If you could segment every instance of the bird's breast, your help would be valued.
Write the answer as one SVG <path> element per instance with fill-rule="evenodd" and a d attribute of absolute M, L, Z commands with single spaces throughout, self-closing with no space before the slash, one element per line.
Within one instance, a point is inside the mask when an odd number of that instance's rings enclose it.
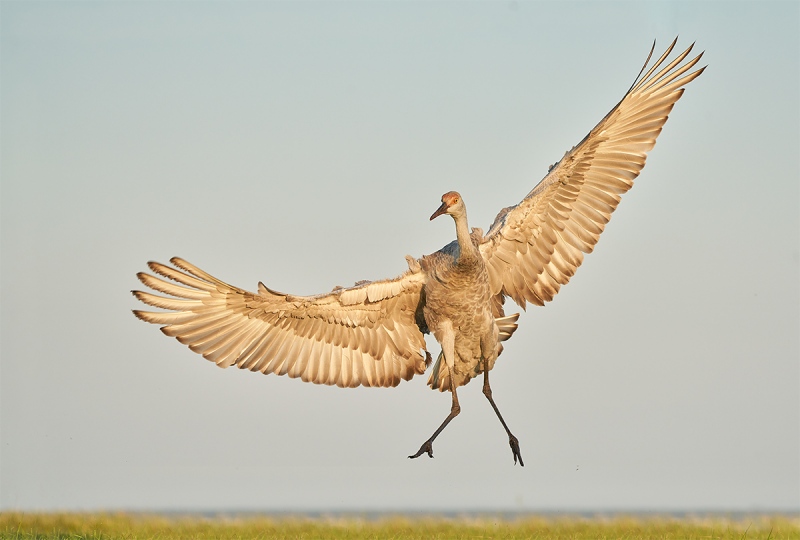
<path fill-rule="evenodd" d="M 426 265 L 427 278 L 425 288 L 425 305 L 424 312 L 429 328 L 434 329 L 445 319 L 451 321 L 455 329 L 465 332 L 477 334 L 482 333 L 483 327 L 492 320 L 488 274 L 482 260 L 475 264 L 458 264 L 455 260 L 448 264 L 440 264 Z"/>

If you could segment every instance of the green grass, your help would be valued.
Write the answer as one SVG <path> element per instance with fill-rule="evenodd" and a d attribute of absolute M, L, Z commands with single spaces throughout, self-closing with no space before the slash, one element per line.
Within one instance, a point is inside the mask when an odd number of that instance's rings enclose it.
<path fill-rule="evenodd" d="M 371 521 L 354 518 L 309 518 L 234 517 L 200 518 L 193 516 L 177 517 L 131 514 L 33 514 L 8 512 L 0 514 L 0 539 L 132 539 L 144 538 L 165 540 L 186 538 L 223 540 L 246 539 L 418 539 L 617 539 L 763 539 L 767 540 L 800 539 L 800 519 L 775 516 L 758 516 L 733 520 L 718 518 L 677 519 L 671 518 L 631 518 L 625 517 L 589 519 L 560 517 L 553 518 L 531 517 L 509 520 L 495 519 L 489 516 L 475 519 L 416 518 L 394 517 Z"/>

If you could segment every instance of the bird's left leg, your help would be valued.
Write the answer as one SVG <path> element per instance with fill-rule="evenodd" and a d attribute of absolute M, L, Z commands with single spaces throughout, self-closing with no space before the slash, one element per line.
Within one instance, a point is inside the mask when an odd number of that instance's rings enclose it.
<path fill-rule="evenodd" d="M 489 401 L 496 414 L 507 433 L 509 437 L 509 443 L 511 447 L 515 464 L 519 461 L 520 465 L 524 467 L 524 464 L 521 456 L 518 439 L 511 433 L 499 410 L 492 397 L 492 391 L 489 384 L 489 370 L 484 367 L 484 376 L 483 393 Z M 486 364 L 485 359 L 484 362 Z"/>

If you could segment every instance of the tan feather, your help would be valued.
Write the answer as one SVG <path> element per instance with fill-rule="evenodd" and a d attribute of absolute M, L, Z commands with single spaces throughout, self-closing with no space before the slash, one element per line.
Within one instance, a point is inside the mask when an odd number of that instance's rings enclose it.
<path fill-rule="evenodd" d="M 619 104 L 574 148 L 557 164 L 520 204 L 500 213 L 480 247 L 490 273 L 490 283 L 494 294 L 507 294 L 525 306 L 525 301 L 551 300 L 561 285 L 566 284 L 583 258 L 571 252 L 573 248 L 590 253 L 623 194 L 630 188 L 644 165 L 647 151 L 651 150 L 676 101 L 680 98 L 684 86 L 698 76 L 705 68 L 686 74 L 699 60 L 702 54 L 681 65 L 691 50 L 691 46 L 669 63 L 664 63 L 674 47 L 674 41 L 659 59 L 644 75 L 639 77 Z M 516 248 L 520 234 L 537 248 L 524 251 Z M 522 279 L 525 270 L 536 268 L 536 277 Z M 527 291 L 522 289 L 522 281 L 528 282 Z M 515 251 L 520 255 L 520 260 L 510 255 Z"/>
<path fill-rule="evenodd" d="M 163 331 L 224 368 L 233 364 L 241 368 L 304 378 L 304 370 L 311 370 L 307 378 L 321 384 L 342 384 L 342 355 L 330 354 L 335 347 L 360 351 L 347 358 L 370 364 L 369 379 L 355 379 L 348 364 L 347 386 L 393 384 L 410 369 L 415 374 L 423 360 L 424 340 L 413 313 L 399 309 L 398 297 L 407 297 L 411 304 L 419 303 L 424 280 L 421 275 L 408 272 L 399 278 L 311 297 L 298 297 L 276 292 L 260 284 L 258 293 L 250 293 L 229 285 L 182 259 L 172 258 L 173 267 L 153 262 L 149 263 L 150 270 L 173 281 L 169 282 L 148 274 L 139 273 L 142 284 L 173 297 L 165 297 L 134 290 L 134 295 L 142 302 L 171 312 L 134 312 L 142 320 L 163 325 Z M 388 318 L 393 328 L 401 328 L 412 338 L 396 343 L 387 337 L 382 324 Z M 314 346 L 314 342 L 324 342 L 328 353 L 323 363 L 318 360 L 322 346 Z M 380 377 L 376 376 L 375 362 L 382 360 Z"/>

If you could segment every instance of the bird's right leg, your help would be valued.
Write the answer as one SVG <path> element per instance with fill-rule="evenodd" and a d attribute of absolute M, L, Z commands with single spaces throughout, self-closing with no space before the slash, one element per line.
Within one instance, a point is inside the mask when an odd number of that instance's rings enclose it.
<path fill-rule="evenodd" d="M 450 412 L 443 422 L 428 440 L 423 443 L 416 454 L 408 456 L 411 459 L 417 458 L 426 452 L 429 457 L 433 457 L 432 443 L 450 422 L 454 418 L 460 413 L 460 407 L 456 391 L 455 380 L 454 362 L 455 354 L 454 346 L 455 342 L 455 335 L 451 325 L 445 331 L 441 343 L 443 352 L 449 373 L 450 390 L 452 395 L 452 403 Z"/>
<path fill-rule="evenodd" d="M 460 413 L 460 407 L 455 389 L 452 374 L 450 378 L 452 397 L 452 403 L 450 413 L 439 427 L 428 440 L 423 443 L 417 453 L 408 457 L 412 459 L 420 456 L 424 453 L 427 453 L 429 457 L 433 457 L 432 443 L 448 424 L 454 418 Z"/>

